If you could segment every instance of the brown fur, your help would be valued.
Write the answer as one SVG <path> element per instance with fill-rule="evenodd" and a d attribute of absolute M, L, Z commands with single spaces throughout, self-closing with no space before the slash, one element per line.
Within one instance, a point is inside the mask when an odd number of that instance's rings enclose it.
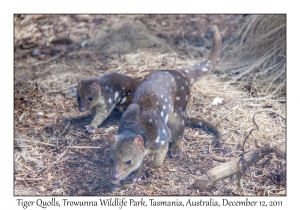
<path fill-rule="evenodd" d="M 217 27 L 214 25 L 214 46 L 208 60 L 192 67 L 180 71 L 170 70 L 156 71 L 148 75 L 140 84 L 135 91 L 131 103 L 122 116 L 117 137 L 111 137 L 113 143 L 110 150 L 110 175 L 112 180 L 121 180 L 133 172 L 133 180 L 138 181 L 145 177 L 144 168 L 144 156 L 150 153 L 154 153 L 154 160 L 148 164 L 151 167 L 161 167 L 168 150 L 168 145 L 171 140 L 171 157 L 179 156 L 182 150 L 182 140 L 184 129 L 186 122 L 185 110 L 190 96 L 190 88 L 193 83 L 208 72 L 214 70 L 220 60 L 222 45 L 221 36 Z M 192 119 L 187 123 L 193 123 Z"/>

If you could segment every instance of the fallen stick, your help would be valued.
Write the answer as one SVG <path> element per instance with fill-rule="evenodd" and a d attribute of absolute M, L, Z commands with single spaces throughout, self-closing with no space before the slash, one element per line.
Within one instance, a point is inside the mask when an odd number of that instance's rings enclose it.
<path fill-rule="evenodd" d="M 194 182 L 190 187 L 193 188 L 199 189 L 202 191 L 208 190 L 209 189 L 218 181 L 225 178 L 238 173 L 240 170 L 239 162 L 241 157 L 237 157 L 230 161 L 219 165 L 213 168 Z M 261 148 L 255 150 L 248 153 L 244 154 L 244 164 L 247 168 L 250 167 L 256 163 L 262 158 L 266 155 L 273 153 L 279 158 L 287 159 L 286 158 L 286 148 L 285 141 L 284 143 L 278 144 L 267 145 Z"/>

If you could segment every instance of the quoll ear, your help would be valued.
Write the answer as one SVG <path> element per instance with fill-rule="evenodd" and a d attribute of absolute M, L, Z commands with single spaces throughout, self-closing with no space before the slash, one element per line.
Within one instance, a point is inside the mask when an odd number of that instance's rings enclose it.
<path fill-rule="evenodd" d="M 111 132 L 109 132 L 109 138 L 112 144 L 113 143 L 114 143 L 118 141 L 118 135 L 115 135 Z"/>
<path fill-rule="evenodd" d="M 78 84 L 78 85 L 82 83 L 82 81 L 78 79 L 77 78 Z"/>
<path fill-rule="evenodd" d="M 93 81 L 90 86 L 94 89 L 99 90 L 100 90 L 100 82 L 96 80 L 97 81 Z"/>
<path fill-rule="evenodd" d="M 142 151 L 146 150 L 145 149 L 144 145 L 144 141 L 142 137 L 142 136 L 139 135 L 137 136 L 133 139 L 133 142 L 134 146 L 135 146 Z"/>

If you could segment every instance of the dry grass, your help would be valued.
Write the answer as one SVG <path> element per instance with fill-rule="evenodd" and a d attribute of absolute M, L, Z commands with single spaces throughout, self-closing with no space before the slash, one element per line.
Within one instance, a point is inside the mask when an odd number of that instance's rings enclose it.
<path fill-rule="evenodd" d="M 150 49 L 137 49 L 131 53 L 101 57 L 94 51 L 84 49 L 59 56 L 55 59 L 39 60 L 30 56 L 17 57 L 15 64 L 15 110 L 14 114 L 15 126 L 14 174 L 15 178 L 15 195 L 236 195 L 235 176 L 219 181 L 213 189 L 208 192 L 203 192 L 189 188 L 190 184 L 202 174 L 221 163 L 211 159 L 209 154 L 229 160 L 240 155 L 242 150 L 240 146 L 248 132 L 253 128 L 252 117 L 255 112 L 266 108 L 274 110 L 284 116 L 286 111 L 285 102 L 272 97 L 259 97 L 253 96 L 253 92 L 248 92 L 216 75 L 208 75 L 194 85 L 187 112 L 188 116 L 204 118 L 216 125 L 222 134 L 225 141 L 220 148 L 212 148 L 211 143 L 214 137 L 198 129 L 185 128 L 184 149 L 180 159 L 167 156 L 163 168 L 154 170 L 146 167 L 147 179 L 137 183 L 132 183 L 128 178 L 119 185 L 112 184 L 108 175 L 108 155 L 109 151 L 108 130 L 116 133 L 120 114 L 116 113 L 105 121 L 102 126 L 98 128 L 95 134 L 89 134 L 84 131 L 84 125 L 90 124 L 90 118 L 69 123 L 63 119 L 63 115 L 78 115 L 76 100 L 72 96 L 69 88 L 76 85 L 78 79 L 100 76 L 108 72 L 118 72 L 130 75 L 140 79 L 150 72 L 159 69 L 181 69 L 199 62 L 199 59 L 192 59 L 189 54 L 184 55 L 172 50 L 166 51 L 159 48 Z M 243 179 L 243 189 L 247 194 L 258 195 L 281 195 L 285 193 L 286 183 L 286 161 L 277 158 L 273 155 L 268 155 L 259 162 L 246 170 Z M 286 142 L 286 125 L 284 120 L 276 115 L 268 113 L 261 113 L 255 117 L 259 127 L 259 131 L 254 131 L 245 144 L 245 152 L 256 149 L 256 140 L 262 145 L 272 142 Z M 216 97 L 224 99 L 221 104 L 213 105 L 212 102 Z M 60 91 L 55 94 L 48 94 L 56 91 Z M 221 70 L 225 64 L 221 63 Z"/>
<path fill-rule="evenodd" d="M 222 70 L 227 73 L 226 77 L 232 79 L 232 83 L 239 81 L 241 86 L 248 86 L 248 88 L 254 89 L 258 97 L 278 98 L 282 96 L 285 97 L 286 87 L 286 17 L 282 15 L 252 15 L 245 18 L 245 22 L 240 23 L 240 27 L 236 33 L 227 44 L 225 49 L 228 53 L 224 56 Z"/>

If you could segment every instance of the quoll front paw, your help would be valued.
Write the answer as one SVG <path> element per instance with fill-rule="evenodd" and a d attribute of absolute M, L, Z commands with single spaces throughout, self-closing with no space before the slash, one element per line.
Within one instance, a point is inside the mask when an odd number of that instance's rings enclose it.
<path fill-rule="evenodd" d="M 182 148 L 180 146 L 176 145 L 172 145 L 172 146 L 170 150 L 171 157 L 179 157 L 182 152 Z"/>
<path fill-rule="evenodd" d="M 180 150 L 172 150 L 171 148 L 171 157 L 175 158 L 173 157 L 179 157 L 182 151 Z"/>
<path fill-rule="evenodd" d="M 171 157 L 179 157 L 182 152 L 183 144 L 182 146 L 182 141 L 177 141 L 176 143 L 172 143 L 171 145 L 170 152 Z"/>
<path fill-rule="evenodd" d="M 87 132 L 88 131 L 90 133 L 95 133 L 96 129 L 94 126 L 90 125 L 86 125 L 85 127 Z"/>
<path fill-rule="evenodd" d="M 142 180 L 143 178 L 146 179 L 147 179 L 146 173 L 141 174 L 143 175 L 132 174 L 131 179 L 132 177 L 133 182 L 138 182 Z"/>

